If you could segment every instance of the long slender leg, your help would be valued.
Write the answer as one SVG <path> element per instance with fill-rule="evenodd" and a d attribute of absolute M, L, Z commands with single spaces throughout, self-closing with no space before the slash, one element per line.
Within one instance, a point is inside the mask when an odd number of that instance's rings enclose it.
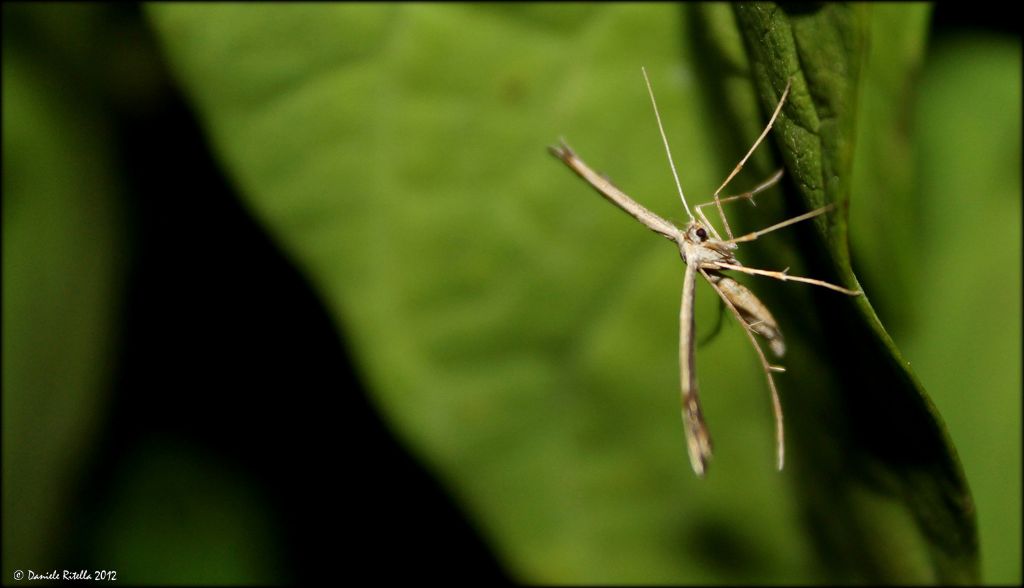
<path fill-rule="evenodd" d="M 729 242 L 736 243 L 755 240 L 760 236 L 799 222 L 810 219 L 825 213 L 834 208 L 834 204 L 830 204 L 825 206 L 781 222 L 763 229 L 737 237 L 730 239 Z"/>
<path fill-rule="evenodd" d="M 783 281 L 795 281 L 820 286 L 840 292 L 848 295 L 855 296 L 862 294 L 860 290 L 852 290 L 820 280 L 810 278 L 788 275 L 785 270 L 781 272 L 777 271 L 763 270 L 721 262 L 715 262 L 715 267 L 720 268 L 738 271 L 752 275 L 757 275 L 769 277 Z"/>
<path fill-rule="evenodd" d="M 787 270 L 781 272 L 752 268 L 726 263 L 716 263 L 722 268 L 734 270 L 753 275 L 761 275 L 785 281 L 796 281 L 824 287 L 850 295 L 860 295 L 862 291 L 852 290 L 816 279 L 788 275 Z M 755 240 L 762 235 L 822 214 L 832 209 L 835 204 L 830 204 L 825 206 L 752 233 L 731 239 L 730 243 L 736 243 Z"/>
<path fill-rule="evenodd" d="M 742 199 L 750 200 L 751 204 L 756 205 L 754 198 L 755 195 L 777 184 L 784 172 L 780 167 L 773 175 L 751 190 L 742 194 L 729 196 L 721 198 L 717 202 L 719 205 Z M 710 223 L 702 210 L 703 207 L 714 205 L 716 204 L 716 200 L 712 200 L 693 207 L 701 218 L 705 226 L 709 227 L 716 239 L 722 240 L 718 233 Z"/>
<path fill-rule="evenodd" d="M 731 311 L 739 322 L 757 353 L 769 385 L 776 427 L 777 461 L 777 469 L 782 471 L 784 463 L 784 425 L 782 407 L 772 375 L 772 371 L 781 371 L 779 367 L 771 365 L 757 341 L 751 329 L 744 320 L 739 312 L 703 269 L 698 269 L 701 273 Z"/>
<path fill-rule="evenodd" d="M 788 95 L 791 85 L 791 80 L 789 80 L 774 112 L 764 130 L 747 153 L 725 180 L 719 188 L 714 192 L 714 199 L 729 238 L 732 239 L 733 236 L 722 209 L 719 195 L 724 188 L 741 169 L 757 147 L 758 147 L 772 127 L 777 118 Z"/>
<path fill-rule="evenodd" d="M 692 467 L 699 477 L 703 477 L 712 452 L 710 437 L 700 409 L 696 375 L 694 330 L 694 305 L 697 262 L 688 260 L 684 280 L 680 312 L 680 370 L 682 417 L 687 438 L 688 452 Z"/>
<path fill-rule="evenodd" d="M 718 200 L 722 205 L 736 200 L 743 199 L 750 200 L 752 204 L 756 205 L 753 200 L 754 196 L 778 183 L 778 182 L 784 174 L 784 169 L 780 168 L 767 179 L 751 190 L 741 194 L 722 197 Z M 695 206 L 695 208 L 701 208 L 715 204 L 714 199 Z"/>

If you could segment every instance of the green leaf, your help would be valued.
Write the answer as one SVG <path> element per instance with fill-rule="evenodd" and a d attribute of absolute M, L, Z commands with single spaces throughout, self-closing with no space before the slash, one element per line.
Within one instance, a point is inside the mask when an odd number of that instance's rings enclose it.
<path fill-rule="evenodd" d="M 797 55 L 806 64 L 775 136 L 803 207 L 850 200 L 857 77 L 866 9 L 828 6 L 791 16 L 753 6 L 736 9 L 742 38 L 727 5 L 680 11 L 669 5 L 571 5 L 203 6 L 166 4 L 147 8 L 173 67 L 197 108 L 219 155 L 248 203 L 314 283 L 346 335 L 381 408 L 412 451 L 429 464 L 478 523 L 515 576 L 534 582 L 803 582 L 870 579 L 972 578 L 973 522 L 963 511 L 966 489 L 936 416 L 893 350 L 878 341 L 885 335 L 866 302 L 790 285 L 756 284 L 772 303 L 792 345 L 780 387 L 790 426 L 791 456 L 785 474 L 774 473 L 770 406 L 764 380 L 743 334 L 733 326 L 697 353 L 706 414 L 717 444 L 712 474 L 701 482 L 689 470 L 678 409 L 678 296 L 683 271 L 676 252 L 601 200 L 543 151 L 560 135 L 629 194 L 670 219 L 682 215 L 640 74 L 642 64 L 651 74 L 684 186 L 694 203 L 710 195 L 759 132 L 781 89 Z M 827 224 L 827 248 L 809 232 L 759 239 L 760 258 L 856 283 L 847 258 L 844 214 Z M 788 190 L 759 198 L 760 227 L 799 207 Z M 764 147 L 732 185 L 739 192 L 769 174 L 771 153 Z M 711 290 L 698 294 L 698 332 L 717 312 Z M 722 119 L 735 119 L 745 145 L 733 151 Z M 870 365 L 845 353 L 847 345 L 864 350 Z M 810 540 L 798 521 L 802 511 L 812 523 Z M 835 59 L 847 60 L 838 75 L 827 74 Z M 750 31 L 767 26 L 765 47 Z M 700 39 L 723 50 L 712 54 L 701 51 Z M 730 66 L 709 76 L 710 62 Z"/>
<path fill-rule="evenodd" d="M 843 420 L 800 419 L 797 426 L 809 442 L 799 448 L 813 452 L 812 467 L 799 472 L 807 513 L 818 521 L 817 548 L 834 569 L 846 569 L 852 578 L 887 582 L 976 582 L 978 578 L 978 550 L 974 507 L 958 458 L 939 414 L 873 311 L 867 295 L 855 300 L 864 319 L 856 320 L 842 304 L 830 300 L 816 306 L 830 338 L 845 342 L 845 350 L 833 345 L 823 348 L 821 355 L 834 369 L 829 394 L 823 395 L 818 383 L 803 380 L 803 393 L 817 403 L 816 412 L 845 415 Z M 753 72 L 766 106 L 774 101 L 772 89 L 792 75 L 796 115 L 786 112 L 779 124 L 780 149 L 802 198 L 814 207 L 824 202 L 844 203 L 850 199 L 860 73 L 872 21 L 869 6 L 835 4 L 786 10 L 764 4 L 736 5 L 737 20 L 750 53 Z M 845 284 L 856 284 L 847 251 L 845 214 L 832 217 L 827 233 L 828 250 Z M 919 47 L 923 29 L 919 26 L 892 31 L 892 17 L 876 19 L 891 26 L 875 26 L 884 46 Z M 872 64 L 891 80 L 908 73 L 907 58 Z M 919 21 L 921 8 L 902 17 Z M 865 538 L 883 536 L 886 540 L 872 541 Z"/>
<path fill-rule="evenodd" d="M 923 3 L 911 5 L 879 4 L 871 7 L 870 36 L 862 70 L 858 105 L 852 190 L 856 197 L 850 208 L 850 237 L 858 279 L 871 293 L 872 304 L 890 333 L 896 333 L 905 325 L 924 318 L 919 315 L 910 295 L 911 285 L 919 281 L 922 267 L 914 239 L 906 237 L 920 234 L 923 228 L 918 212 L 926 198 L 919 198 L 912 131 L 912 116 L 919 97 L 916 89 L 920 85 L 931 6 Z"/>
<path fill-rule="evenodd" d="M 5 25 L 3 60 L 3 506 L 3 561 L 23 569 L 45 570 L 69 565 L 56 559 L 53 549 L 67 528 L 72 487 L 97 431 L 97 415 L 105 400 L 114 335 L 116 306 L 121 273 L 118 185 L 113 175 L 106 125 L 90 92 L 68 93 L 65 72 L 50 66 L 45 58 L 7 35 L 7 18 L 23 7 L 4 7 Z M 4 568 L 7 575 L 17 568 Z"/>

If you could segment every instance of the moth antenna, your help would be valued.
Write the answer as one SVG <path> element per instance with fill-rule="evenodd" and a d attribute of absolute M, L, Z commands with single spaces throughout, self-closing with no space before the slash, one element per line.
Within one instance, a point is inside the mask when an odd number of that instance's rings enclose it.
<path fill-rule="evenodd" d="M 695 219 L 689 208 L 683 192 L 673 160 L 667 138 L 662 123 L 651 84 L 648 77 L 645 67 L 642 67 L 642 71 L 653 107 L 659 129 L 669 161 L 671 170 L 680 196 L 685 209 L 692 222 Z"/>

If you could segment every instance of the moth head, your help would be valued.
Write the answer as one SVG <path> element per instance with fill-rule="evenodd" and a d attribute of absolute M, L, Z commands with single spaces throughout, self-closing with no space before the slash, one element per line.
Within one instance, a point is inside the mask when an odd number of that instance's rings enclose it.
<path fill-rule="evenodd" d="M 710 236 L 706 228 L 699 221 L 692 221 L 687 228 L 685 235 L 687 240 L 693 243 L 699 244 L 707 242 Z"/>
<path fill-rule="evenodd" d="M 716 237 L 711 228 L 694 219 L 687 227 L 684 233 L 683 243 L 680 243 L 680 251 L 684 259 L 688 259 L 687 249 L 692 256 L 696 250 L 697 258 L 704 261 L 711 262 L 719 261 L 735 262 L 733 252 L 737 247 L 735 243 L 723 241 Z"/>

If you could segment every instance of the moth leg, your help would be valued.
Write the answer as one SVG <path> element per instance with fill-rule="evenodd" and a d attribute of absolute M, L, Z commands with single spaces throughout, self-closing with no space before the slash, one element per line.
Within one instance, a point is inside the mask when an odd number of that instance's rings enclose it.
<path fill-rule="evenodd" d="M 771 373 L 779 370 L 770 364 L 748 325 L 736 308 L 703 268 L 697 268 L 744 328 L 743 329 L 757 353 L 770 388 L 772 405 L 775 418 L 776 430 L 777 460 L 777 469 L 782 471 L 784 463 L 784 429 L 782 407 L 774 381 Z"/>
<path fill-rule="evenodd" d="M 769 277 L 783 281 L 794 281 L 823 287 L 837 291 L 848 295 L 855 296 L 862 294 L 860 290 L 853 290 L 849 289 L 817 279 L 788 275 L 787 270 L 777 271 L 764 270 L 721 262 L 715 262 L 715 266 L 722 269 L 726 269 L 738 271 L 752 275 L 759 275 Z"/>
<path fill-rule="evenodd" d="M 730 240 L 733 236 L 721 206 L 721 202 L 719 195 L 725 187 L 742 168 L 752 154 L 761 143 L 772 127 L 781 111 L 790 90 L 792 81 L 790 78 L 787 83 L 777 106 L 772 116 L 761 134 L 747 153 L 725 180 L 719 188 L 714 192 L 714 201 L 718 210 Z"/>
<path fill-rule="evenodd" d="M 751 204 L 756 206 L 754 196 L 772 187 L 779 182 L 785 170 L 780 167 L 773 175 L 751 190 L 744 193 L 720 198 L 717 202 L 719 204 L 724 204 L 742 199 L 750 200 Z M 695 209 L 706 226 L 710 227 L 716 238 L 720 240 L 720 237 L 709 222 L 701 208 L 717 204 L 715 199 L 695 206 Z"/>
<path fill-rule="evenodd" d="M 750 241 L 757 239 L 758 237 L 801 221 L 810 219 L 827 212 L 834 208 L 834 204 L 830 204 L 825 206 L 770 226 L 766 228 L 737 237 L 730 239 L 729 242 L 734 243 Z"/>

